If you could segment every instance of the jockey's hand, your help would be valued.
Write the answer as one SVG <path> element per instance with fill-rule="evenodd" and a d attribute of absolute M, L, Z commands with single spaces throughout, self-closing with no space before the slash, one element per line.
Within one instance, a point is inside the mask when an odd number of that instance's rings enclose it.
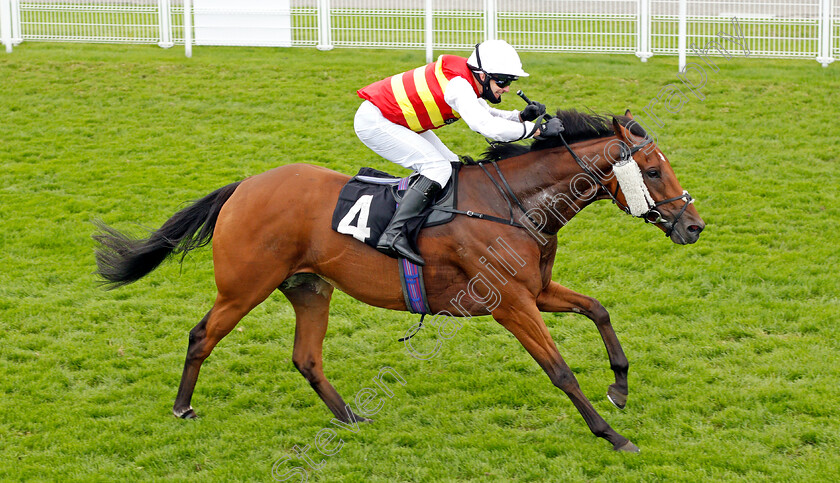
<path fill-rule="evenodd" d="M 523 121 L 532 121 L 534 120 L 546 112 L 546 107 L 542 103 L 531 101 L 520 113 L 520 119 Z"/>
<path fill-rule="evenodd" d="M 556 137 L 565 130 L 563 125 L 559 118 L 554 117 L 550 119 L 544 124 L 540 127 L 539 132 L 539 137 L 545 138 L 552 137 Z"/>

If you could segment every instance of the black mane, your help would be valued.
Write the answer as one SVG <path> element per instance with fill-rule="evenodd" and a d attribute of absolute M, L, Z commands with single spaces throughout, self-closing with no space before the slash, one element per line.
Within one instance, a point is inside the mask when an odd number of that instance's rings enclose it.
<path fill-rule="evenodd" d="M 567 143 L 571 144 L 592 139 L 607 137 L 613 135 L 612 119 L 616 118 L 622 126 L 627 127 L 631 119 L 625 116 L 611 115 L 601 115 L 594 113 L 583 113 L 576 110 L 558 110 L 556 115 L 562 122 L 565 129 L 563 135 Z M 501 143 L 491 145 L 483 154 L 478 162 L 489 161 L 496 161 L 524 154 L 528 152 L 547 149 L 562 145 L 562 141 L 559 137 L 539 140 L 534 140 L 529 144 Z M 632 123 L 630 127 L 631 132 L 636 136 L 645 137 L 647 133 L 636 123 Z M 467 164 L 476 164 L 470 159 L 465 157 Z"/>

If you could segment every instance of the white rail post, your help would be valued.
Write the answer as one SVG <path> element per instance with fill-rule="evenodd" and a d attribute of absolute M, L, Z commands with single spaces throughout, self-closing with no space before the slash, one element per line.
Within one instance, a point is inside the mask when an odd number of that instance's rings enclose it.
<path fill-rule="evenodd" d="M 687 0 L 679 0 L 679 7 L 678 40 L 679 70 L 681 73 L 686 65 L 686 48 L 687 26 Z"/>
<path fill-rule="evenodd" d="M 333 49 L 333 46 L 331 38 L 331 25 L 330 4 L 330 0 L 318 0 L 318 18 L 319 42 L 316 48 L 319 50 L 325 51 Z"/>
<path fill-rule="evenodd" d="M 434 39 L 433 34 L 433 0 L 425 0 L 425 36 L 424 43 L 425 41 L 426 62 L 429 63 L 434 60 L 433 51 L 433 43 Z"/>
<path fill-rule="evenodd" d="M 12 53 L 12 26 L 11 5 L 10 0 L 0 0 L 0 39 L 5 46 L 6 53 Z"/>
<path fill-rule="evenodd" d="M 170 0 L 158 0 L 159 14 L 159 35 L 160 41 L 158 45 L 163 48 L 171 48 L 174 44 L 171 38 L 171 7 Z"/>
<path fill-rule="evenodd" d="M 183 21 L 184 29 L 185 56 L 188 58 L 192 58 L 192 0 L 184 0 L 184 17 Z"/>
<path fill-rule="evenodd" d="M 651 34 L 650 29 L 651 20 L 650 17 L 650 0 L 638 0 L 638 30 L 639 34 L 638 41 L 638 49 L 635 54 L 642 62 L 646 62 L 649 58 L 653 56 L 650 45 Z"/>
<path fill-rule="evenodd" d="M 23 41 L 21 29 L 20 8 L 20 0 L 11 0 L 11 17 L 10 21 L 11 29 L 11 39 L 14 46 L 19 45 Z"/>
<path fill-rule="evenodd" d="M 819 41 L 820 43 L 819 54 L 816 60 L 824 67 L 826 67 L 835 60 L 831 55 L 832 20 L 831 11 L 831 0 L 820 0 L 820 7 Z"/>
<path fill-rule="evenodd" d="M 492 40 L 496 39 L 497 27 L 497 21 L 496 0 L 485 0 L 485 36 L 485 40 Z"/>

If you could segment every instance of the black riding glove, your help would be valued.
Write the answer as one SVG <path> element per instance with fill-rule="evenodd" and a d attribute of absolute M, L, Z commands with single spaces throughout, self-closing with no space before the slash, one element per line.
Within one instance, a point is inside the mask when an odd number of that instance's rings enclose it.
<path fill-rule="evenodd" d="M 541 126 L 540 131 L 539 137 L 543 138 L 554 137 L 558 136 L 565 130 L 563 125 L 559 118 L 554 117 L 554 118 L 549 119 L 546 123 Z"/>
<path fill-rule="evenodd" d="M 522 121 L 533 121 L 546 112 L 546 107 L 541 103 L 532 101 L 520 113 L 520 117 Z"/>

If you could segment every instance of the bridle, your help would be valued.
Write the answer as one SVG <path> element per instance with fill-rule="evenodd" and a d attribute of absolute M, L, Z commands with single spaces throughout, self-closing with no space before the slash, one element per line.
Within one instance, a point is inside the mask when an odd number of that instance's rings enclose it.
<path fill-rule="evenodd" d="M 633 215 L 628 205 L 620 203 L 616 196 L 620 187 L 617 181 L 614 192 L 610 192 L 604 184 L 580 158 L 572 149 L 563 137 L 562 133 L 558 133 L 558 137 L 580 167 L 587 175 L 595 181 L 601 190 L 608 194 L 614 204 L 628 214 L 642 219 L 647 223 L 664 225 L 665 229 L 665 236 L 670 237 L 679 220 L 686 210 L 689 204 L 693 204 L 694 200 L 688 192 L 684 190 L 682 195 L 653 203 L 647 202 L 648 207 L 646 211 L 638 215 Z M 619 165 L 630 162 L 635 162 L 633 155 L 652 142 L 651 137 L 646 137 L 641 143 L 629 146 L 623 140 L 619 140 L 620 154 Z M 683 205 L 673 221 L 669 222 L 664 218 L 659 210 L 660 207 L 679 200 L 685 200 Z"/>
<path fill-rule="evenodd" d="M 563 137 L 561 133 L 557 133 L 558 137 L 582 170 L 599 186 L 599 190 L 605 192 L 620 209 L 629 215 L 643 219 L 646 223 L 663 225 L 665 229 L 665 236 L 670 237 L 678 222 L 688 207 L 694 200 L 688 192 L 684 190 L 682 195 L 652 203 L 647 202 L 647 211 L 634 216 L 629 205 L 621 203 L 616 197 L 620 188 L 618 181 L 615 189 L 612 193 L 601 180 L 573 150 Z M 529 213 L 512 189 L 495 161 L 486 161 L 493 165 L 503 185 L 497 182 L 484 166 L 485 162 L 477 163 L 501 194 L 507 203 L 509 211 L 509 219 L 473 212 L 441 207 L 433 207 L 433 209 L 515 226 L 521 228 L 527 228 L 521 224 L 514 221 L 513 207 L 511 200 L 517 205 L 531 224 L 537 229 L 540 225 Z M 652 142 L 651 137 L 646 137 L 643 141 L 632 146 L 628 146 L 624 141 L 619 140 L 620 152 L 618 166 L 630 162 L 636 163 L 632 156 Z M 684 203 L 672 222 L 667 221 L 658 210 L 661 206 L 684 199 Z M 535 127 L 528 136 L 532 136 L 540 124 L 542 120 L 551 118 L 548 114 L 542 114 L 535 122 Z M 543 230 L 539 228 L 539 232 L 554 235 Z M 487 140 L 492 146 L 498 142 Z"/>

